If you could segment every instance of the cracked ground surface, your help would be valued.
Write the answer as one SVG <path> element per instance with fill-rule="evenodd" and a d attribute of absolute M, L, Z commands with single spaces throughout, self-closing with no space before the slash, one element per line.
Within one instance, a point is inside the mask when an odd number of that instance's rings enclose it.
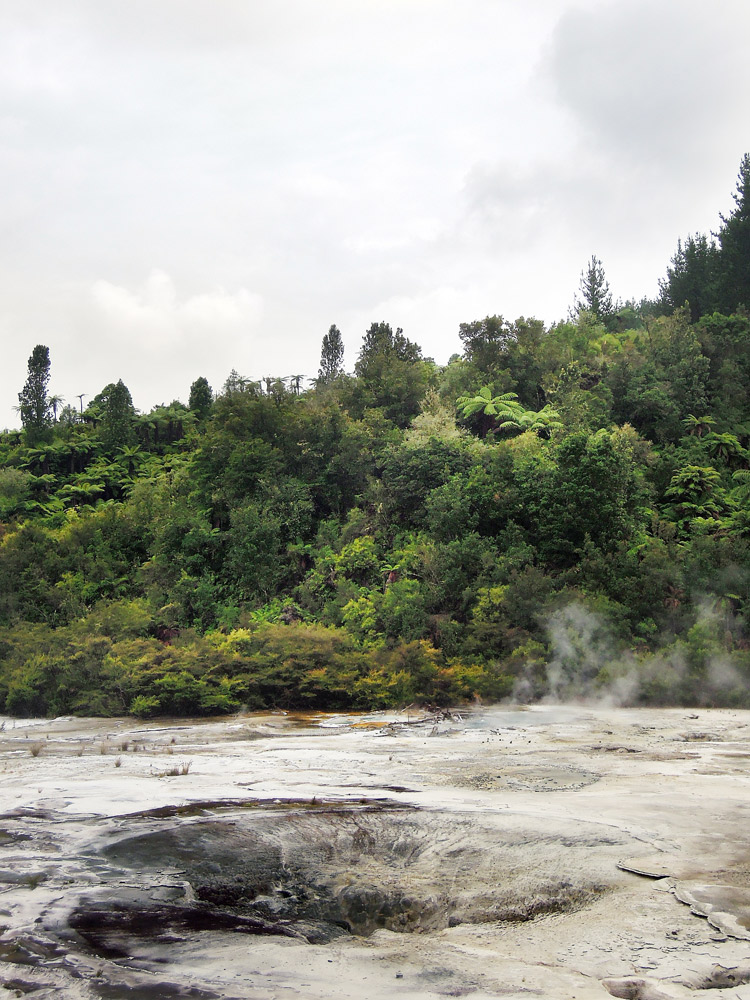
<path fill-rule="evenodd" d="M 218 722 L 106 720 L 5 720 L 0 742 L 0 983 L 9 996 L 152 1000 L 162 997 L 226 998 L 467 997 L 631 998 L 638 1000 L 705 997 L 750 1000 L 750 713 L 730 710 L 603 709 L 579 705 L 525 709 L 485 708 L 441 718 L 402 714 L 355 716 L 248 715 Z"/>

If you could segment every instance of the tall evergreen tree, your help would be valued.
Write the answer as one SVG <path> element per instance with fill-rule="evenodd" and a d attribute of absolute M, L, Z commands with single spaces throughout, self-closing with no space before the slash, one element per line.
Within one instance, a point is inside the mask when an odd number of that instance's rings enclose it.
<path fill-rule="evenodd" d="M 33 445 L 49 436 L 49 432 L 52 424 L 49 398 L 47 392 L 50 376 L 50 360 L 48 347 L 37 344 L 28 360 L 28 376 L 22 391 L 18 394 L 20 415 L 28 444 Z"/>
<path fill-rule="evenodd" d="M 342 335 L 334 323 L 322 340 L 320 366 L 318 374 L 318 382 L 322 384 L 328 384 L 343 373 L 343 366 L 344 348 Z"/>
<path fill-rule="evenodd" d="M 210 385 L 205 377 L 199 377 L 191 384 L 188 407 L 196 416 L 199 421 L 203 421 L 209 415 L 213 401 L 212 391 Z"/>
<path fill-rule="evenodd" d="M 580 295 L 576 300 L 576 311 L 586 310 L 594 314 L 600 322 L 605 322 L 614 315 L 614 307 L 612 297 L 601 260 L 592 254 L 590 262 L 581 273 L 580 284 Z"/>
<path fill-rule="evenodd" d="M 401 328 L 397 328 L 395 335 L 389 323 L 384 322 L 371 324 L 364 337 L 358 360 L 355 366 L 355 371 L 358 377 L 366 378 L 370 367 L 379 358 L 388 358 L 409 363 L 415 363 L 422 360 L 422 353 L 419 346 L 405 337 Z"/>
<path fill-rule="evenodd" d="M 718 234 L 720 249 L 720 307 L 723 312 L 728 313 L 734 312 L 740 304 L 750 309 L 750 153 L 746 153 L 741 162 L 735 192 L 732 196 L 736 207 L 728 217 L 721 216 L 722 226 Z"/>
<path fill-rule="evenodd" d="M 133 420 L 135 413 L 131 395 L 127 387 L 121 380 L 116 383 L 111 383 L 104 388 L 95 401 L 100 403 L 102 407 L 101 436 L 104 448 L 109 452 L 114 452 L 115 450 L 131 443 L 134 435 Z"/>
<path fill-rule="evenodd" d="M 430 376 L 430 365 L 423 359 L 420 347 L 405 337 L 400 327 L 394 333 L 389 323 L 372 323 L 365 335 L 355 369 L 358 380 L 359 403 L 350 412 L 361 412 L 362 407 L 382 407 L 386 417 L 401 427 L 406 426 L 419 409 L 419 403 L 426 391 Z"/>
<path fill-rule="evenodd" d="M 684 242 L 678 240 L 677 249 L 667 270 L 667 277 L 659 282 L 662 301 L 668 312 L 688 304 L 692 322 L 697 322 L 702 315 L 713 312 L 717 306 L 717 282 L 719 270 L 718 250 L 715 243 L 703 234 L 696 233 Z"/>

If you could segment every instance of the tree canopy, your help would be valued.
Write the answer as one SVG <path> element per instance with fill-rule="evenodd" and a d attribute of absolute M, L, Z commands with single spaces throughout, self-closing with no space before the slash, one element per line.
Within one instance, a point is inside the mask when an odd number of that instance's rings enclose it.
<path fill-rule="evenodd" d="M 578 311 L 585 310 L 593 314 L 599 322 L 606 322 L 614 313 L 614 307 L 609 284 L 606 278 L 604 268 L 600 259 L 593 254 L 587 266 L 581 273 L 579 295 L 576 300 L 576 307 Z"/>
<path fill-rule="evenodd" d="M 343 367 L 344 347 L 341 333 L 334 323 L 322 340 L 320 366 L 318 374 L 318 383 L 326 384 L 331 382 L 343 373 Z"/>
<path fill-rule="evenodd" d="M 50 378 L 50 359 L 48 346 L 36 345 L 28 361 L 28 375 L 22 391 L 18 395 L 20 416 L 29 444 L 34 444 L 45 438 L 52 424 L 50 400 L 48 396 L 48 389 Z"/>
<path fill-rule="evenodd" d="M 750 323 L 742 281 L 750 260 L 743 234 L 749 162 L 744 158 L 733 213 L 725 218 L 714 243 L 696 233 L 673 257 L 659 299 L 614 307 L 599 258 L 591 257 L 582 309 L 550 327 L 528 316 L 507 322 L 499 313 L 459 325 L 463 353 L 438 366 L 400 329 L 379 321 L 365 330 L 353 375 L 341 371 L 341 334 L 334 325 L 324 339 L 320 377 L 306 389 L 300 377 L 250 377 L 233 370 L 215 395 L 203 376 L 190 385 L 187 405 L 176 399 L 139 414 L 122 379 L 53 417 L 49 350 L 36 346 L 19 399 L 22 430 L 0 434 L 0 710 L 14 714 L 210 714 L 246 708 L 347 709 L 549 695 L 561 670 L 570 693 L 627 695 L 643 703 L 750 705 Z M 584 660 L 561 621 L 602 637 L 602 655 Z"/>

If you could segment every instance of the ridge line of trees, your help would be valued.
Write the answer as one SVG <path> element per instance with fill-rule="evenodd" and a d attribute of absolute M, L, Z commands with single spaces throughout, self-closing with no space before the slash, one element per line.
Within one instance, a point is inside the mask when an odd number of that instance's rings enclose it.
<path fill-rule="evenodd" d="M 50 395 L 50 351 L 35 347 L 18 403 L 24 431 L 0 434 L 0 713 L 190 714 L 270 707 L 362 708 L 424 702 L 608 693 L 646 703 L 750 705 L 750 320 L 740 284 L 723 273 L 747 274 L 750 250 L 744 243 L 749 160 L 744 158 L 733 213 L 721 222 L 711 287 L 734 290 L 737 305 L 726 312 L 683 303 L 613 303 L 601 261 L 594 255 L 583 273 L 574 315 L 549 327 L 534 319 L 492 316 L 459 325 L 462 352 L 440 367 L 400 330 L 381 320 L 367 328 L 352 374 L 344 372 L 342 335 L 334 324 L 323 338 L 318 378 L 306 389 L 301 376 L 250 380 L 233 371 L 217 393 L 202 376 L 190 386 L 188 405 L 175 401 L 138 414 L 121 379 L 75 408 Z"/>

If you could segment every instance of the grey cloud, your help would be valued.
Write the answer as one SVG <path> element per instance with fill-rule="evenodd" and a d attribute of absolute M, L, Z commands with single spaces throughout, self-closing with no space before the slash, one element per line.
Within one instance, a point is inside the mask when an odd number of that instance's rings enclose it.
<path fill-rule="evenodd" d="M 548 100 L 554 101 L 561 113 L 543 149 L 524 163 L 513 148 L 500 157 L 479 162 L 465 175 L 465 214 L 460 225 L 461 239 L 479 241 L 496 255 L 509 248 L 541 263 L 554 248 L 558 261 L 552 281 L 568 266 L 569 299 L 577 285 L 578 272 L 592 252 L 603 258 L 614 289 L 623 298 L 656 293 L 657 279 L 663 274 L 678 237 L 696 229 L 706 231 L 717 225 L 742 153 L 750 146 L 744 105 L 750 89 L 750 70 L 742 48 L 750 25 L 750 6 L 737 0 L 711 6 L 691 0 L 620 0 L 571 7 L 562 13 L 539 56 L 531 108 L 549 113 Z M 571 283 L 571 257 L 575 262 L 576 283 Z"/>
<path fill-rule="evenodd" d="M 700 163 L 715 156 L 714 141 L 737 134 L 750 85 L 750 74 L 745 52 L 750 10 L 744 0 L 728 0 L 712 5 L 699 0 L 621 0 L 617 2 L 570 10 L 561 17 L 554 35 L 548 63 L 552 84 L 561 100 L 590 138 L 606 150 L 636 163 L 656 161 L 671 165 L 680 159 L 696 158 Z"/>
<path fill-rule="evenodd" d="M 743 146 L 736 137 L 737 101 L 728 81 L 707 85 L 717 104 L 708 159 L 663 156 L 657 144 L 650 159 L 629 150 L 647 144 L 659 123 L 647 100 L 672 110 L 671 143 L 694 115 L 706 120 L 695 90 L 686 86 L 683 100 L 664 73 L 687 53 L 714 60 L 698 29 L 710 40 L 726 25 L 726 9 L 746 18 L 735 0 L 711 7 L 657 0 L 653 16 L 641 1 L 589 3 L 589 14 L 564 0 L 333 0 L 254 3 L 242 0 L 7 0 L 0 10 L 0 327 L 6 346 L 0 393 L 7 423 L 34 343 L 50 344 L 56 390 L 93 392 L 122 374 L 140 407 L 181 394 L 199 373 L 219 385 L 233 365 L 250 376 L 285 370 L 291 355 L 301 371 L 316 372 L 321 338 L 333 321 L 341 327 L 353 358 L 364 330 L 373 320 L 388 319 L 442 361 L 458 348 L 457 323 L 494 312 L 536 314 L 550 321 L 564 315 L 590 252 L 603 256 L 616 294 L 639 294 L 660 275 L 679 234 L 714 221 L 722 191 L 729 192 Z M 165 307 L 148 275 L 162 272 L 173 289 Z M 678 18 L 675 55 L 664 40 L 666 10 Z M 646 116 L 635 141 L 626 127 L 634 110 Z M 149 338 L 140 370 L 127 348 Z M 705 204 L 710 221 L 692 215 Z"/>

